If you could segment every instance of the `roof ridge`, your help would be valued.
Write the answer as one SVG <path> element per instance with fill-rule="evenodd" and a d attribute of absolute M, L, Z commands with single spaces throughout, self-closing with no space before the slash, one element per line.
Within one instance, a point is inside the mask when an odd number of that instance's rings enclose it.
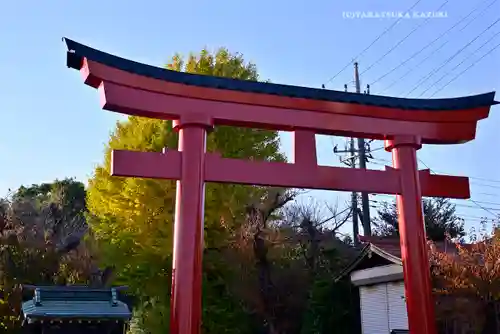
<path fill-rule="evenodd" d="M 404 98 L 354 93 L 341 91 L 287 85 L 244 80 L 180 72 L 137 62 L 113 55 L 76 42 L 67 38 L 62 38 L 67 46 L 67 66 L 79 70 L 84 57 L 102 64 L 128 72 L 160 80 L 196 86 L 265 94 L 277 95 L 315 100 L 358 104 L 408 110 L 434 110 L 438 111 L 471 109 L 495 105 L 495 91 L 471 96 L 439 99 L 426 99 Z"/>

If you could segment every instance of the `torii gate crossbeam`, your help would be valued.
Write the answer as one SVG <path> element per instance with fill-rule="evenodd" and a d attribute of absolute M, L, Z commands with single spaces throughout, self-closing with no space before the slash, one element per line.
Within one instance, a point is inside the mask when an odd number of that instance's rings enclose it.
<path fill-rule="evenodd" d="M 403 267 L 410 334 L 435 334 L 434 304 L 431 293 L 429 266 L 421 202 L 422 195 L 439 197 L 466 198 L 470 196 L 468 178 L 440 175 L 431 175 L 429 170 L 418 171 L 416 152 L 424 144 L 457 144 L 474 140 L 478 121 L 488 116 L 491 105 L 496 104 L 493 93 L 459 98 L 427 100 L 393 98 L 213 77 L 177 72 L 129 61 L 65 39 L 68 48 L 67 65 L 81 72 L 85 83 L 99 91 L 103 108 L 114 112 L 174 121 L 174 127 L 179 133 L 179 150 L 166 149 L 162 152 L 112 151 L 112 174 L 117 176 L 159 178 L 177 180 L 177 192 L 174 237 L 171 334 L 199 334 L 201 330 L 201 286 L 203 238 L 204 182 L 216 182 L 393 194 L 397 194 Z M 205 152 L 206 132 L 216 125 L 226 125 L 270 129 L 294 132 L 294 163 L 261 162 L 222 158 L 216 154 Z M 315 134 L 337 135 L 385 140 L 385 150 L 392 152 L 394 166 L 382 171 L 317 166 Z"/>

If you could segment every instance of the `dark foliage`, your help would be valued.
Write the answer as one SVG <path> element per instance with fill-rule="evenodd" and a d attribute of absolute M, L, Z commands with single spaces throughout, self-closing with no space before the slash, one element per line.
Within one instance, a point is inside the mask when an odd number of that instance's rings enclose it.
<path fill-rule="evenodd" d="M 464 228 L 464 220 L 456 215 L 456 207 L 450 200 L 443 198 L 423 199 L 423 208 L 425 225 L 427 236 L 430 240 L 437 241 L 442 241 L 447 238 L 460 239 L 466 234 Z M 392 236 L 397 237 L 399 233 L 397 207 L 395 203 L 384 203 L 381 209 L 379 209 L 377 218 L 374 222 L 375 226 L 375 234 L 390 237 Z"/>

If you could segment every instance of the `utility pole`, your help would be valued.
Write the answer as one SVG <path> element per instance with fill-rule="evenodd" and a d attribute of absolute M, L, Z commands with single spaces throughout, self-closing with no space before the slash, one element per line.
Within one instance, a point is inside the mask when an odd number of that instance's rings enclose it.
<path fill-rule="evenodd" d="M 361 193 L 362 205 L 362 211 L 358 207 L 358 195 L 356 192 L 352 192 L 351 197 L 351 201 L 354 243 L 355 245 L 359 245 L 359 241 L 357 237 L 359 234 L 359 219 L 361 220 L 363 228 L 363 234 L 366 236 L 371 236 L 370 208 L 369 203 L 369 193 Z M 338 150 L 336 145 L 334 148 L 334 153 L 349 153 L 349 158 L 345 159 L 340 158 L 340 161 L 352 168 L 356 168 L 356 160 L 359 156 L 359 165 L 361 169 L 366 169 L 367 155 L 367 149 L 365 141 L 363 138 L 357 138 L 357 147 L 356 147 L 354 138 L 350 138 L 349 143 L 345 149 L 346 150 Z M 361 94 L 359 74 L 358 63 L 354 62 L 354 72 L 356 93 Z M 370 94 L 370 86 L 367 84 L 367 89 L 363 92 L 366 94 Z M 347 83 L 344 87 L 344 91 L 347 92 Z"/>
<path fill-rule="evenodd" d="M 370 208 L 369 201 L 369 194 L 365 192 L 361 193 L 362 205 L 362 216 L 363 234 L 366 236 L 371 236 Z M 366 169 L 366 146 L 364 138 L 358 138 L 359 165 L 361 169 Z M 354 64 L 355 85 L 356 89 L 356 93 L 361 94 L 360 84 L 358 64 L 356 61 Z M 369 86 L 367 86 L 367 92 L 369 95 Z"/>
<path fill-rule="evenodd" d="M 359 211 L 357 205 L 358 207 L 358 196 L 356 192 L 351 192 L 351 205 L 353 229 L 353 241 L 355 246 L 359 245 L 359 241 L 357 237 L 359 234 L 359 226 L 358 215 Z M 352 168 L 356 168 L 356 155 L 357 151 L 355 147 L 355 142 L 354 138 L 350 138 L 349 142 L 350 143 L 346 144 L 345 150 L 338 150 L 337 145 L 333 149 L 334 153 L 350 153 L 349 157 L 346 159 L 339 158 L 341 162 Z"/>
<path fill-rule="evenodd" d="M 359 233 L 358 210 L 357 206 L 358 204 L 358 196 L 356 192 L 352 192 L 351 197 L 351 206 L 353 230 L 353 242 L 355 246 L 359 246 L 359 241 L 358 237 Z M 344 150 L 338 150 L 336 145 L 333 149 L 334 153 L 350 153 L 350 157 L 345 161 L 341 159 L 341 161 L 352 168 L 356 168 L 356 155 L 357 151 L 355 148 L 355 142 L 354 138 L 350 138 L 349 147 Z M 347 83 L 344 86 L 344 91 L 347 92 L 348 90 Z"/>
<path fill-rule="evenodd" d="M 358 237 L 359 233 L 358 212 L 357 203 L 358 205 L 358 196 L 356 192 L 352 192 L 351 197 L 352 222 L 353 224 L 353 241 L 355 246 L 359 246 L 359 241 Z M 356 168 L 356 152 L 355 147 L 354 138 L 350 138 L 350 152 L 351 168 Z"/>

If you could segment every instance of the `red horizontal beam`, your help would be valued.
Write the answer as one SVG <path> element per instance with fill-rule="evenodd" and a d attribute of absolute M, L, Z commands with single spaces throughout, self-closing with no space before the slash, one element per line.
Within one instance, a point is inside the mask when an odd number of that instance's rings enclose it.
<path fill-rule="evenodd" d="M 353 169 L 337 167 L 317 166 L 312 167 L 305 165 L 275 162 L 255 161 L 222 158 L 217 154 L 206 153 L 205 162 L 205 182 L 229 183 L 296 188 L 349 191 L 389 194 L 396 194 L 400 193 L 399 176 L 399 171 L 391 168 L 385 171 Z M 166 153 L 113 150 L 112 155 L 112 176 L 119 176 L 153 178 L 177 180 L 181 177 L 181 166 L 182 153 L 177 151 L 167 151 Z M 463 177 L 432 175 L 427 171 L 420 171 L 422 194 L 429 197 L 468 198 L 470 194 L 468 179 Z"/>
<path fill-rule="evenodd" d="M 162 153 L 120 150 L 112 150 L 111 155 L 111 176 L 136 177 L 140 175 L 146 178 L 176 180 L 180 179 L 181 171 L 181 162 L 182 156 L 181 152 L 174 150 L 166 150 Z"/>
<path fill-rule="evenodd" d="M 447 175 L 434 175 L 430 173 L 430 170 L 419 170 L 419 176 L 422 192 L 422 196 L 451 198 L 462 199 L 470 199 L 470 186 L 468 177 L 453 176 Z M 454 196 L 450 196 L 450 193 L 455 194 Z"/>
<path fill-rule="evenodd" d="M 308 167 L 303 165 L 278 162 L 252 161 L 240 159 L 232 159 L 222 158 L 215 154 L 207 154 L 205 174 L 206 181 L 213 182 L 268 186 L 345 191 L 352 191 L 376 193 L 396 193 L 399 189 L 399 184 L 396 173 L 392 172 L 321 166 Z"/>
<path fill-rule="evenodd" d="M 422 142 L 431 143 L 455 143 L 475 139 L 476 122 L 466 123 L 435 123 L 402 121 L 337 114 L 318 113 L 310 111 L 224 102 L 219 102 L 168 95 L 136 89 L 104 81 L 99 88 L 101 96 L 101 104 L 104 109 L 132 115 L 163 119 L 177 119 L 183 114 L 195 112 L 200 112 L 212 117 L 216 125 L 242 126 L 287 131 L 298 129 L 308 129 L 320 134 L 347 136 L 367 138 L 384 140 L 393 136 L 402 135 L 416 136 L 422 138 Z"/>
<path fill-rule="evenodd" d="M 484 107 L 464 110 L 442 111 L 438 112 L 426 110 L 408 110 L 337 102 L 288 97 L 257 93 L 245 92 L 185 85 L 142 76 L 124 71 L 85 59 L 81 69 L 85 82 L 96 89 L 102 81 L 112 82 L 122 85 L 163 94 L 172 95 L 223 102 L 256 105 L 336 114 L 342 114 L 375 118 L 384 118 L 396 120 L 434 122 L 475 122 L 488 116 L 489 107 Z"/>

